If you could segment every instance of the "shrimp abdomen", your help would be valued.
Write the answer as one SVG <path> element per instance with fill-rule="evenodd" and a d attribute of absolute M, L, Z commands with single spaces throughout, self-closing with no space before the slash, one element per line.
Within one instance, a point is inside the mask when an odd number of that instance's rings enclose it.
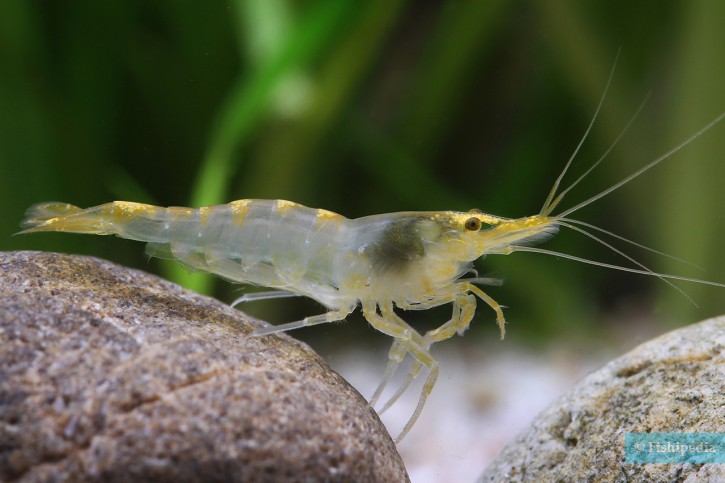
<path fill-rule="evenodd" d="M 210 206 L 197 209 L 178 207 L 163 208 L 139 203 L 116 201 L 85 209 L 63 203 L 45 203 L 37 205 L 28 210 L 22 233 L 54 231 L 117 236 L 148 243 L 146 252 L 151 256 L 177 260 L 190 269 L 217 274 L 229 280 L 287 289 L 308 295 L 329 306 L 337 306 L 337 256 L 346 236 L 346 218 L 329 211 L 309 208 L 283 200 L 240 200 L 224 205 Z"/>

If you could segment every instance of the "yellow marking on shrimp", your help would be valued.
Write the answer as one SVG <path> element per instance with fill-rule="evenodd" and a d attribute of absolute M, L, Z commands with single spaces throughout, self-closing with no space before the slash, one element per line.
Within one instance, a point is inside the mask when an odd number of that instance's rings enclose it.
<path fill-rule="evenodd" d="M 171 218 L 175 218 L 180 219 L 189 218 L 193 216 L 196 210 L 192 209 L 192 208 L 171 206 L 167 208 L 167 212 Z"/>
<path fill-rule="evenodd" d="M 351 275 L 345 282 L 345 288 L 358 290 L 364 288 L 369 284 L 369 280 L 367 277 L 360 275 Z"/>
<path fill-rule="evenodd" d="M 430 280 L 426 277 L 424 277 L 421 284 L 422 286 L 422 290 L 425 295 L 430 295 L 433 291 L 434 289 L 432 284 Z"/>
<path fill-rule="evenodd" d="M 159 208 L 151 205 L 141 203 L 122 201 L 114 201 L 110 206 L 109 214 L 113 217 L 119 220 L 126 220 L 135 218 L 139 216 L 152 216 L 158 213 Z"/>
<path fill-rule="evenodd" d="M 199 213 L 200 221 L 202 225 L 206 225 L 208 220 L 209 216 L 213 210 L 213 207 L 207 206 L 198 209 Z"/>
<path fill-rule="evenodd" d="M 337 213 L 328 210 L 322 209 L 316 209 L 316 216 L 317 220 L 321 223 L 333 223 L 338 226 L 344 222 L 345 218 L 341 215 Z"/>
<path fill-rule="evenodd" d="M 285 200 L 276 200 L 276 209 L 279 215 L 283 215 L 287 214 L 291 209 L 298 208 L 302 205 L 297 204 L 297 203 Z"/>
<path fill-rule="evenodd" d="M 251 204 L 251 200 L 237 200 L 239 201 L 234 201 L 229 204 L 232 214 L 232 222 L 238 226 L 242 226 L 249 209 L 249 205 Z"/>
<path fill-rule="evenodd" d="M 478 212 L 474 213 L 440 212 L 432 215 L 432 220 L 441 223 L 448 223 L 452 225 L 457 225 L 464 226 L 466 222 L 472 218 L 478 218 L 482 223 L 493 226 L 501 223 L 507 219 L 493 215 Z"/>

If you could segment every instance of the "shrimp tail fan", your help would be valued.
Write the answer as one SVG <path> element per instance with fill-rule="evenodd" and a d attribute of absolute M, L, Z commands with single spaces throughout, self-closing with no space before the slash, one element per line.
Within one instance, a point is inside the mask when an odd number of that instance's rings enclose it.
<path fill-rule="evenodd" d="M 46 202 L 31 206 L 26 212 L 25 218 L 21 225 L 23 229 L 19 234 L 47 231 L 99 234 L 114 233 L 113 226 L 98 207 L 83 209 L 67 203 L 55 202 Z"/>

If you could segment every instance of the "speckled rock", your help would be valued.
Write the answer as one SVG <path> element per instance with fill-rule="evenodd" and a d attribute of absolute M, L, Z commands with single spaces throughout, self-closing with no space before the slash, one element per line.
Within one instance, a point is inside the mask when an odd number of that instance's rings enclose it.
<path fill-rule="evenodd" d="M 700 433 L 725 432 L 725 316 L 674 331 L 643 344 L 583 379 L 567 394 L 539 415 L 528 429 L 506 446 L 480 478 L 481 482 L 514 481 L 648 481 L 725 481 L 725 464 L 633 464 L 624 462 L 624 433 Z"/>
<path fill-rule="evenodd" d="M 404 466 L 389 435 L 366 401 L 307 346 L 285 335 L 246 339 L 244 335 L 263 324 L 215 300 L 191 292 L 151 275 L 93 258 L 37 252 L 0 253 L 0 481 L 407 481 Z"/>

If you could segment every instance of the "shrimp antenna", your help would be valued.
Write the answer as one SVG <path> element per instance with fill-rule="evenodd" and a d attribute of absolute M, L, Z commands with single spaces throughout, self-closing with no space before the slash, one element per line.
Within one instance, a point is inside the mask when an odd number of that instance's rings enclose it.
<path fill-rule="evenodd" d="M 684 141 L 630 175 L 626 177 L 617 183 L 610 187 L 558 215 L 558 218 L 565 217 L 574 212 L 596 201 L 624 185 L 671 156 L 693 141 L 695 139 L 710 129 L 725 117 L 725 111 L 692 135 Z"/>
<path fill-rule="evenodd" d="M 583 226 L 595 230 L 604 234 L 620 240 L 644 250 L 648 251 L 667 258 L 677 261 L 681 263 L 703 271 L 705 270 L 703 267 L 689 261 L 655 249 L 639 243 L 617 234 L 594 225 L 579 220 L 559 217 L 555 218 L 560 221 Z"/>
<path fill-rule="evenodd" d="M 581 147 L 587 138 L 597 118 L 606 97 L 612 81 L 621 52 L 621 46 L 617 52 L 614 63 L 612 67 L 603 93 L 593 116 L 585 132 L 568 161 L 556 180 L 541 210 L 540 214 L 547 214 L 551 212 L 552 206 L 550 206 L 555 196 L 559 186 L 568 169 L 577 155 Z"/>
<path fill-rule="evenodd" d="M 672 282 L 653 271 L 648 267 L 605 241 L 580 227 L 573 225 L 573 224 L 560 221 L 559 224 L 573 230 L 581 233 L 613 251 L 638 266 L 649 274 L 658 278 L 679 292 L 696 307 L 698 307 L 697 303 L 686 293 Z"/>
<path fill-rule="evenodd" d="M 633 273 L 657 277 L 663 279 L 677 280 L 708 285 L 725 288 L 725 283 L 721 283 L 705 280 L 675 275 L 659 273 L 646 270 L 642 270 L 591 260 L 564 253 L 534 247 L 520 246 L 513 246 L 513 251 L 539 253 L 564 258 L 583 263 L 611 269 Z"/>
<path fill-rule="evenodd" d="M 581 175 L 573 183 L 560 193 L 548 207 L 540 214 L 547 216 L 551 213 L 569 191 L 572 189 L 595 169 L 609 154 L 618 143 L 638 116 L 651 95 L 650 91 L 645 97 L 637 109 L 623 129 L 600 158 Z"/>

